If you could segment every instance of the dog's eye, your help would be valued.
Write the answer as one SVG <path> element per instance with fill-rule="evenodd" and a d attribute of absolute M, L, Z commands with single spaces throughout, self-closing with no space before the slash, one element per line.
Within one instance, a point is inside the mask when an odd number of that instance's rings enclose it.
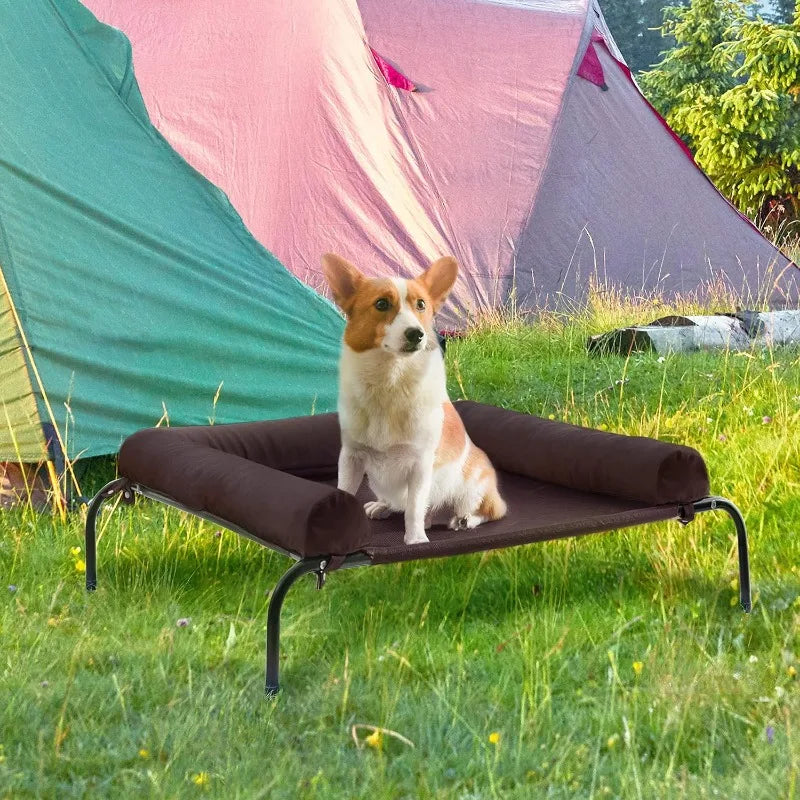
<path fill-rule="evenodd" d="M 374 305 L 377 310 L 383 312 L 387 311 L 390 307 L 390 302 L 385 298 L 379 298 Z"/>
<path fill-rule="evenodd" d="M 426 302 L 422 299 L 418 299 L 416 302 L 416 308 L 421 311 L 426 309 Z"/>

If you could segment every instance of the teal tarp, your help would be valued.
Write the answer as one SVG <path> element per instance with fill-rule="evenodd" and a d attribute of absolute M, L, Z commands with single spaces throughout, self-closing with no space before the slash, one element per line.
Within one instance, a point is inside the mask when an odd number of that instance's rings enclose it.
<path fill-rule="evenodd" d="M 124 436 L 139 428 L 154 425 L 166 411 L 171 424 L 206 424 L 287 416 L 332 410 L 335 406 L 336 362 L 343 321 L 330 304 L 295 278 L 251 236 L 223 193 L 187 165 L 150 124 L 133 74 L 129 44 L 122 34 L 101 24 L 74 0 L 30 0 L 23 9 L 15 0 L 0 0 L 0 78 L 3 100 L 0 116 L 0 265 L 59 428 L 66 432 L 70 457 L 115 452 Z M 32 376 L 42 423 L 50 419 Z"/>

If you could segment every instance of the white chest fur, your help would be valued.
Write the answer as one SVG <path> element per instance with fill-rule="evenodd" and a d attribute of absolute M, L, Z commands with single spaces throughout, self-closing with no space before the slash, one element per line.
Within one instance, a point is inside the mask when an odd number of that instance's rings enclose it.
<path fill-rule="evenodd" d="M 387 354 L 374 350 L 358 353 L 345 346 L 343 350 L 340 365 L 339 410 L 343 441 L 356 449 L 362 448 L 374 452 L 386 452 L 397 447 L 434 451 L 441 435 L 443 415 L 442 404 L 447 401 L 444 366 L 439 347 L 405 357 L 387 358 Z"/>

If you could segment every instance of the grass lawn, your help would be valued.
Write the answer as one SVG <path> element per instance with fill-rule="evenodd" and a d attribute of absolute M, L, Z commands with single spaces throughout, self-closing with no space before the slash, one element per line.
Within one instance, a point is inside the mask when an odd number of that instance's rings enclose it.
<path fill-rule="evenodd" d="M 704 514 L 687 527 L 672 523 L 473 556 L 335 573 L 320 593 L 306 577 L 292 589 L 284 609 L 282 693 L 274 701 L 263 698 L 263 652 L 268 591 L 290 562 L 228 532 L 146 501 L 103 513 L 99 549 L 99 590 L 87 596 L 79 570 L 82 513 L 64 521 L 22 509 L 0 515 L 0 797 L 449 798 L 788 798 L 800 795 L 800 677 L 800 351 L 589 358 L 584 349 L 586 334 L 666 310 L 643 304 L 626 312 L 610 300 L 566 324 L 550 316 L 529 329 L 516 323 L 489 325 L 447 348 L 451 393 L 577 423 L 692 444 L 708 459 L 714 492 L 730 497 L 744 510 L 749 525 L 755 606 L 748 617 L 737 606 L 734 528 L 725 514 Z M 354 724 L 379 725 L 407 737 L 414 747 L 385 734 L 358 748 L 351 733 Z"/>

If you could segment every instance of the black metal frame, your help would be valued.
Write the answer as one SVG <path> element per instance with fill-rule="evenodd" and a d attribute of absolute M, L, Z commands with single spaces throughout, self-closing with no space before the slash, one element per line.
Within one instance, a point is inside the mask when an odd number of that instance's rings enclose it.
<path fill-rule="evenodd" d="M 749 562 L 749 553 L 746 524 L 742 513 L 734 503 L 726 498 L 715 496 L 711 496 L 693 503 L 695 513 L 708 511 L 723 510 L 730 516 L 734 523 L 737 535 L 737 541 L 739 576 L 740 603 L 742 608 L 746 613 L 750 613 L 752 609 Z"/>
<path fill-rule="evenodd" d="M 316 557 L 299 560 L 282 575 L 275 587 L 270 598 L 267 617 L 266 652 L 266 675 L 265 692 L 268 697 L 276 695 L 279 690 L 280 617 L 284 599 L 289 589 L 296 580 L 306 574 L 313 572 L 317 575 L 317 589 L 323 589 L 329 559 Z M 355 554 L 347 557 L 339 568 L 351 568 L 359 566 L 367 566 L 371 564 L 369 557 L 363 554 Z"/>
<path fill-rule="evenodd" d="M 279 690 L 280 618 L 284 600 L 288 591 L 298 578 L 310 573 L 316 573 L 318 590 L 322 588 L 332 559 L 327 557 L 304 558 L 298 554 L 268 543 L 246 531 L 216 516 L 184 506 L 175 499 L 120 478 L 104 486 L 88 505 L 85 533 L 86 590 L 93 591 L 97 588 L 96 556 L 96 520 L 102 504 L 119 492 L 124 502 L 133 503 L 136 494 L 151 498 L 212 522 L 253 540 L 261 545 L 292 558 L 296 561 L 280 578 L 271 595 L 267 615 L 266 654 L 266 676 L 265 689 L 267 696 L 275 696 Z M 745 521 L 740 511 L 733 502 L 722 497 L 710 496 L 692 504 L 687 508 L 688 514 L 679 515 L 678 520 L 687 525 L 696 513 L 719 510 L 725 511 L 733 520 L 737 534 L 740 600 L 743 610 L 749 613 L 752 609 L 747 535 Z M 372 565 L 370 557 L 364 553 L 357 553 L 346 556 L 336 569 Z"/>

